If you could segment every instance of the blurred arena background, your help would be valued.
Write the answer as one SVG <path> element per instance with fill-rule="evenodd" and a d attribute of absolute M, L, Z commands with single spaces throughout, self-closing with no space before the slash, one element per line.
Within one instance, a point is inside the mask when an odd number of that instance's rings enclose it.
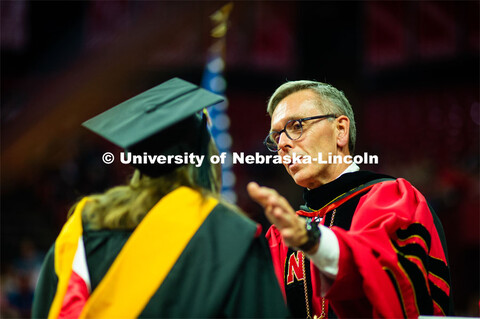
<path fill-rule="evenodd" d="M 479 1 L 439 1 L 297 2 L 235 2 L 229 20 L 223 73 L 228 101 L 228 119 L 222 123 L 231 136 L 231 151 L 267 154 L 262 143 L 269 129 L 269 119 L 265 112 L 268 96 L 285 80 L 312 79 L 327 82 L 344 91 L 355 109 L 358 131 L 357 153 L 368 152 L 379 156 L 379 164 L 363 168 L 407 179 L 426 196 L 443 222 L 447 238 L 457 315 L 479 316 L 479 135 L 480 115 L 479 92 L 479 56 L 480 50 Z M 36 278 L 44 255 L 65 221 L 68 208 L 81 196 L 101 191 L 127 180 L 132 170 L 120 164 L 105 165 L 100 156 L 108 150 L 116 154 L 120 151 L 81 127 L 83 121 L 175 75 L 201 85 L 209 49 L 212 45 L 210 16 L 227 2 L 128 1 L 124 0 L 63 2 L 19 1 L 0 2 L 1 16 L 1 286 L 0 301 L 1 317 L 28 317 Z M 248 198 L 245 189 L 247 182 L 252 180 L 277 189 L 296 207 L 302 202 L 302 191 L 279 165 L 237 165 L 228 181 L 233 191 L 232 199 L 254 219 L 268 227 L 260 208 Z"/>

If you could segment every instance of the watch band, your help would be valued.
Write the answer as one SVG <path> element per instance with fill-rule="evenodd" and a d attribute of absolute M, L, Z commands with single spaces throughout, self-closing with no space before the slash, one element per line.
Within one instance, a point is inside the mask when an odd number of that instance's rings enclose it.
<path fill-rule="evenodd" d="M 308 239 L 307 242 L 297 248 L 300 250 L 306 252 L 308 251 L 316 245 L 321 237 L 321 231 L 318 226 L 312 219 L 308 218 L 307 219 L 305 227 L 307 232 Z"/>

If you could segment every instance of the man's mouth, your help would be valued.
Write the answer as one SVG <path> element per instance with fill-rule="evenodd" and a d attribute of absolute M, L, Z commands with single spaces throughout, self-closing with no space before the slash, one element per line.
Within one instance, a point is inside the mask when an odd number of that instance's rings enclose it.
<path fill-rule="evenodd" d="M 303 159 L 304 155 L 294 154 L 295 155 L 288 154 L 289 157 L 290 155 L 291 161 L 288 165 L 288 168 L 291 168 L 299 166 L 299 164 L 302 164 Z"/>

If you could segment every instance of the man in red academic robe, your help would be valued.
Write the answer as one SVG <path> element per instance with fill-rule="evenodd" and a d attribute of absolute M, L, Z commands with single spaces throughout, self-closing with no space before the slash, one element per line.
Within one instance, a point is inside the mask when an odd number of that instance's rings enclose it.
<path fill-rule="evenodd" d="M 264 207 L 266 215 L 273 225 L 267 234 L 277 276 L 293 317 L 329 317 L 409 318 L 421 315 L 449 315 L 453 310 L 450 294 L 450 280 L 445 241 L 441 224 L 421 193 L 405 180 L 360 170 L 352 160 L 356 136 L 354 116 L 351 106 L 342 92 L 327 84 L 310 81 L 295 81 L 286 83 L 279 87 L 270 99 L 267 111 L 271 117 L 271 130 L 265 141 L 266 147 L 282 156 L 285 168 L 297 184 L 304 187 L 305 206 L 296 213 L 286 200 L 274 190 L 251 183 L 247 186 L 250 196 Z"/>

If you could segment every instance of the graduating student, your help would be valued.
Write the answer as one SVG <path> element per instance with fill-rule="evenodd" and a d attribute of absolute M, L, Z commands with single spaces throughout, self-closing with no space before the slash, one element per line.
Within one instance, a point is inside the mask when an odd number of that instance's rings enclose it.
<path fill-rule="evenodd" d="M 203 108 L 220 102 L 222 98 L 183 80 L 175 78 L 149 90 L 85 122 L 84 126 L 133 154 L 179 156 L 169 164 L 136 163 L 136 170 L 129 184 L 112 188 L 104 193 L 87 196 L 75 205 L 65 225 L 46 257 L 35 293 L 32 317 L 37 318 L 66 318 L 89 317 L 93 318 L 226 317 L 285 317 L 287 313 L 281 291 L 275 276 L 268 247 L 256 224 L 240 213 L 237 208 L 222 201 L 219 195 L 220 169 L 210 164 L 210 156 L 217 152 L 206 125 L 206 115 L 197 115 Z M 201 166 L 185 161 L 185 153 L 205 156 Z"/>
<path fill-rule="evenodd" d="M 421 315 L 449 315 L 452 311 L 449 271 L 444 234 L 441 224 L 422 194 L 406 180 L 359 170 L 358 166 L 350 161 L 355 148 L 356 132 L 352 108 L 342 92 L 327 84 L 311 81 L 293 81 L 281 85 L 270 99 L 267 110 L 271 117 L 271 130 L 265 141 L 266 147 L 282 156 L 293 156 L 294 153 L 302 158 L 319 158 L 321 152 L 324 160 L 328 155 L 345 157 L 347 163 L 293 162 L 285 164 L 285 168 L 297 184 L 304 187 L 305 206 L 295 212 L 286 200 L 274 190 L 252 183 L 247 186 L 251 197 L 263 206 L 267 217 L 274 224 L 267 234 L 277 276 L 294 317 L 347 318 L 415 318 Z"/>

